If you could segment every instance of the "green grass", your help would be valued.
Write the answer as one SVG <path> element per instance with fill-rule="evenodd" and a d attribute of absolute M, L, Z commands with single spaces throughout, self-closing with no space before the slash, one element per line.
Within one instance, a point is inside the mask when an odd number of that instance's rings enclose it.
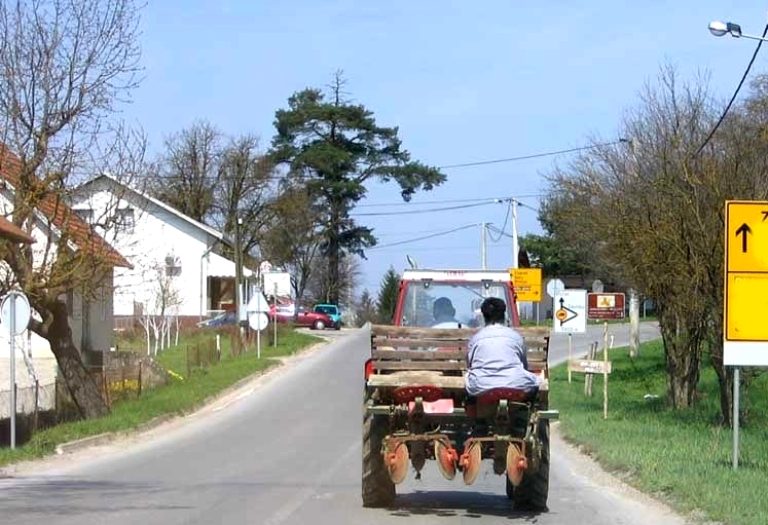
<path fill-rule="evenodd" d="M 6 448 L 0 449 L 0 466 L 19 461 L 37 458 L 52 453 L 59 444 L 97 434 L 130 430 L 159 416 L 184 414 L 198 408 L 211 397 L 240 380 L 278 364 L 277 358 L 290 355 L 320 340 L 313 336 L 283 329 L 279 335 L 277 348 L 269 347 L 266 340 L 262 346 L 261 359 L 257 359 L 255 348 L 251 347 L 248 352 L 236 357 L 229 356 L 228 337 L 222 337 L 222 362 L 205 369 L 194 370 L 191 376 L 187 378 L 186 369 L 185 346 L 213 335 L 200 333 L 163 352 L 157 359 L 161 364 L 184 376 L 183 380 L 172 378 L 167 386 L 144 392 L 140 398 L 126 399 L 114 404 L 111 413 L 103 418 L 65 423 L 36 433 L 29 442 L 13 450 Z"/>
<path fill-rule="evenodd" d="M 738 524 L 764 524 L 768 519 L 768 498 L 764 497 L 768 478 L 768 375 L 758 376 L 742 399 L 742 408 L 746 410 L 746 421 L 742 421 L 740 467 L 736 472 L 732 468 L 732 431 L 719 425 L 719 399 L 717 381 L 711 366 L 702 364 L 699 401 L 693 409 L 673 411 L 666 402 L 666 378 L 661 341 L 656 341 L 642 345 L 639 359 L 630 360 L 625 348 L 612 351 L 613 372 L 609 378 L 609 397 L 608 420 L 603 419 L 602 377 L 595 376 L 592 398 L 584 397 L 583 374 L 573 374 L 573 382 L 568 384 L 566 367 L 560 366 L 552 371 L 550 405 L 560 411 L 560 426 L 566 439 L 580 445 L 609 470 L 622 473 L 638 488 L 666 500 L 683 513 L 703 511 L 709 519 Z M 660 396 L 653 399 L 643 399 L 646 394 Z"/>

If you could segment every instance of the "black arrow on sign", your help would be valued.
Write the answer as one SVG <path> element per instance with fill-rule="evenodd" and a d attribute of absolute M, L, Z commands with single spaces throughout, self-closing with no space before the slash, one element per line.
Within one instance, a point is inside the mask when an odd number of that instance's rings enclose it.
<path fill-rule="evenodd" d="M 564 298 L 561 297 L 559 300 L 560 304 L 560 307 L 563 308 L 564 308 Z"/>
<path fill-rule="evenodd" d="M 750 232 L 751 234 L 751 229 L 745 222 L 735 232 L 736 236 L 742 235 L 742 253 L 747 253 L 747 237 Z"/>

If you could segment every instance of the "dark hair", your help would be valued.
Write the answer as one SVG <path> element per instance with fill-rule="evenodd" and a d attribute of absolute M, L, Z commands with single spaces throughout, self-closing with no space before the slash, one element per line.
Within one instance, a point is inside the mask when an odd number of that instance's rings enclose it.
<path fill-rule="evenodd" d="M 481 311 L 483 315 L 486 325 L 493 324 L 503 323 L 505 319 L 506 305 L 503 300 L 495 297 L 491 297 L 484 300 L 481 306 Z"/>
<path fill-rule="evenodd" d="M 445 297 L 439 297 L 433 304 L 433 315 L 437 320 L 444 319 L 451 319 L 455 314 L 455 310 L 449 298 Z"/>

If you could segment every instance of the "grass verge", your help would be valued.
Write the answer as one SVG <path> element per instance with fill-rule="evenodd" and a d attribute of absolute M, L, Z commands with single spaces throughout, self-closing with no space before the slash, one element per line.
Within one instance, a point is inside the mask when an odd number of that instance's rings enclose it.
<path fill-rule="evenodd" d="M 278 338 L 278 347 L 271 347 L 265 343 L 262 347 L 261 359 L 257 359 L 255 348 L 237 357 L 231 357 L 225 346 L 221 362 L 205 369 L 194 370 L 191 376 L 187 377 L 185 365 L 185 347 L 195 341 L 185 340 L 178 346 L 167 349 L 157 359 L 162 365 L 184 375 L 184 380 L 172 378 L 168 385 L 143 393 L 140 398 L 128 399 L 115 403 L 110 414 L 102 418 L 65 423 L 46 429 L 35 434 L 30 441 L 14 450 L 8 448 L 0 449 L 0 466 L 15 462 L 37 458 L 53 453 L 57 445 L 97 434 L 130 430 L 159 416 L 185 414 L 201 406 L 206 400 L 242 379 L 276 365 L 280 357 L 288 356 L 320 340 L 316 337 L 291 330 L 282 330 Z M 195 334 L 195 338 L 214 337 L 209 334 Z"/>
<path fill-rule="evenodd" d="M 740 467 L 736 472 L 731 467 L 732 431 L 718 424 L 719 406 L 718 382 L 710 365 L 702 365 L 699 400 L 693 409 L 673 411 L 665 401 L 666 379 L 663 351 L 660 340 L 642 345 L 639 359 L 630 360 L 625 348 L 612 351 L 613 372 L 609 378 L 609 397 L 608 419 L 603 419 L 602 377 L 595 376 L 592 398 L 584 397 L 584 375 L 573 373 L 573 382 L 568 384 L 565 365 L 553 369 L 551 379 L 550 405 L 560 410 L 560 427 L 566 439 L 581 446 L 607 469 L 619 473 L 638 488 L 667 501 L 683 513 L 705 513 L 708 519 L 737 524 L 764 524 L 768 518 L 768 498 L 764 497 L 768 466 L 768 375 L 757 376 L 742 397 L 742 415 Z"/>

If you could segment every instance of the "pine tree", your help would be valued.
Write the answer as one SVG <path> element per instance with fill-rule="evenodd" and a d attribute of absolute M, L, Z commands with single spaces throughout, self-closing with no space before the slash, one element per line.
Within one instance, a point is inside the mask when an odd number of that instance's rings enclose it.
<path fill-rule="evenodd" d="M 386 324 L 392 324 L 398 297 L 400 282 L 400 276 L 391 266 L 382 279 L 377 303 L 378 309 L 378 314 L 379 322 Z"/>

